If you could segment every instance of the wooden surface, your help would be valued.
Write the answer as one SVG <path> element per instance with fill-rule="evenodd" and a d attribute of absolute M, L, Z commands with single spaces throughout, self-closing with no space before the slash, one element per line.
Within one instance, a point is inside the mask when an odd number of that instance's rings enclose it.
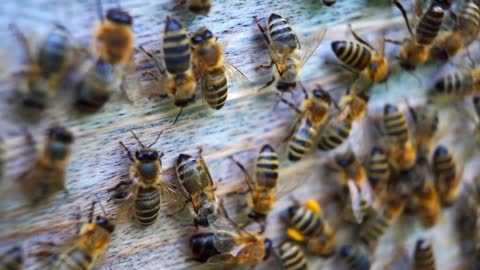
<path fill-rule="evenodd" d="M 201 98 L 185 110 L 178 123 L 172 128 L 171 124 L 178 111 L 169 98 L 140 98 L 146 94 L 160 95 L 162 91 L 155 82 L 139 75 L 147 69 L 155 72 L 152 62 L 139 52 L 134 56 L 138 71 L 130 76 L 127 92 L 134 101 L 130 102 L 117 93 L 98 114 L 84 116 L 73 113 L 65 97 L 61 94 L 44 115 L 33 119 L 23 116 L 8 101 L 13 83 L 9 76 L 19 65 L 19 46 L 7 30 L 8 23 L 13 21 L 33 39 L 37 40 L 48 31 L 52 21 L 59 21 L 66 25 L 78 42 L 87 45 L 96 20 L 94 1 L 74 1 L 67 5 L 65 1 L 45 0 L 40 1 L 26 1 L 21 5 L 16 1 L 8 1 L 0 8 L 0 35 L 2 42 L 0 54 L 2 58 L 0 93 L 0 135 L 4 141 L 6 163 L 0 201 L 0 246 L 7 247 L 16 243 L 21 244 L 27 253 L 36 251 L 31 246 L 35 241 L 46 240 L 60 241 L 69 237 L 75 231 L 71 222 L 79 207 L 86 213 L 87 206 L 98 193 L 109 214 L 116 216 L 118 206 L 107 202 L 106 190 L 127 177 L 130 162 L 118 144 L 120 139 L 133 149 L 136 145 L 128 130 L 133 129 L 142 140 L 150 143 L 160 131 L 164 131 L 160 140 L 155 147 L 164 152 L 163 164 L 164 174 L 169 181 L 174 181 L 174 162 L 180 152 L 195 155 L 198 147 L 203 147 L 204 155 L 214 179 L 223 179 L 218 184 L 217 196 L 222 197 L 228 193 L 245 188 L 241 172 L 226 157 L 233 155 L 250 169 L 259 148 L 266 143 L 277 145 L 283 157 L 281 177 L 294 181 L 301 178 L 308 178 L 307 184 L 296 190 L 294 196 L 299 199 L 324 197 L 337 189 L 334 176 L 325 173 L 322 164 L 330 154 L 316 153 L 304 161 L 290 165 L 285 158 L 285 146 L 281 144 L 295 118 L 294 112 L 282 104 L 275 109 L 274 105 L 278 100 L 273 87 L 258 94 L 250 89 L 231 88 L 225 108 L 215 112 L 202 105 Z M 121 0 L 121 5 L 134 16 L 134 30 L 137 36 L 136 46 L 143 44 L 151 51 L 159 50 L 165 15 L 174 16 L 187 23 L 190 32 L 207 25 L 218 37 L 220 41 L 227 41 L 226 58 L 244 72 L 256 89 L 270 79 L 270 72 L 255 72 L 255 66 L 269 60 L 265 45 L 251 17 L 255 15 L 265 20 L 271 12 L 277 12 L 289 18 L 291 24 L 301 37 L 306 37 L 321 26 L 328 27 L 327 37 L 301 72 L 301 80 L 310 90 L 318 83 L 338 97 L 344 90 L 350 77 L 325 64 L 325 59 L 332 59 L 330 40 L 350 37 L 347 30 L 347 23 L 373 41 L 385 31 L 398 39 L 407 34 L 399 14 L 384 1 L 350 0 L 338 0 L 335 6 L 328 8 L 313 0 L 277 0 L 273 1 L 253 0 L 215 0 L 209 16 L 194 16 L 181 8 L 173 12 L 174 1 Z M 164 202 L 160 217 L 154 225 L 142 228 L 126 218 L 120 218 L 102 269 L 172 269 L 201 268 L 198 264 L 184 261 L 188 256 L 187 240 L 194 231 L 187 217 L 168 218 L 169 206 Z M 39 145 L 44 141 L 44 129 L 53 121 L 63 124 L 72 130 L 76 138 L 66 180 L 69 196 L 59 195 L 46 206 L 35 209 L 28 209 L 15 183 L 15 178 L 35 160 L 30 147 L 26 143 L 23 128 L 27 127 Z M 447 235 L 452 234 L 449 209 L 443 216 L 439 226 L 424 232 L 415 221 L 386 237 L 377 257 L 382 259 L 374 266 L 381 270 L 383 262 L 394 256 L 397 245 L 393 239 L 401 231 L 407 231 L 408 239 L 404 244 L 410 257 L 417 235 L 433 238 L 436 253 L 444 255 L 436 257 L 438 269 L 463 269 L 456 244 Z M 413 105 L 438 71 L 439 66 L 419 70 L 423 85 L 409 74 L 396 74 L 388 83 L 388 92 L 385 85 L 375 86 L 370 109 L 373 114 L 386 102 L 400 102 L 407 96 Z M 278 219 L 278 213 L 292 202 L 286 196 L 280 200 L 269 217 L 266 234 L 277 243 L 283 239 L 285 229 Z M 361 155 L 365 149 L 362 125 L 355 125 L 351 145 Z M 336 261 L 312 258 L 309 264 L 329 269 L 338 269 Z M 228 196 L 226 203 L 227 209 L 235 213 L 244 199 L 240 196 Z M 273 269 L 279 265 L 272 259 L 260 265 L 260 269 Z M 28 257 L 25 269 L 40 269 L 39 263 Z M 326 203 L 327 217 L 336 217 L 338 213 Z M 115 6 L 115 1 L 104 1 L 104 8 Z M 140 78 L 142 91 L 136 85 L 135 80 Z M 302 95 L 297 92 L 295 101 L 300 102 Z M 340 242 L 348 237 L 341 233 Z M 472 177 L 473 173 L 466 172 L 466 178 Z M 443 130 L 448 125 L 442 121 Z"/>

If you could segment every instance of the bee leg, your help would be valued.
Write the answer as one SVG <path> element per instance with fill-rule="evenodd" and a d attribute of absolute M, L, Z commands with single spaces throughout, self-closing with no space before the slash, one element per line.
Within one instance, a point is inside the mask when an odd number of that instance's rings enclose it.
<path fill-rule="evenodd" d="M 255 69 L 256 71 L 262 69 L 270 69 L 274 64 L 274 63 L 272 60 L 270 63 L 266 64 L 261 64 L 255 67 Z"/>
<path fill-rule="evenodd" d="M 267 83 L 257 90 L 258 92 L 266 88 L 267 88 L 274 83 L 275 79 L 275 76 L 272 76 L 271 80 L 267 82 Z"/>
<path fill-rule="evenodd" d="M 302 114 L 302 112 L 299 108 L 298 109 L 296 105 L 287 100 L 283 98 L 281 94 L 278 94 L 280 101 L 284 103 L 299 114 Z"/>
<path fill-rule="evenodd" d="M 268 45 L 270 45 L 270 42 L 268 37 L 266 33 L 266 31 L 262 25 L 261 24 L 261 23 L 256 16 L 253 16 L 254 19 L 257 26 L 261 32 L 264 38 Z"/>
<path fill-rule="evenodd" d="M 156 67 L 161 74 L 165 74 L 165 70 L 162 67 L 162 66 L 156 57 L 145 49 L 142 44 L 139 47 L 140 51 L 141 51 L 148 57 L 153 61 Z"/>
<path fill-rule="evenodd" d="M 17 26 L 16 24 L 12 23 L 8 25 L 10 30 L 13 33 L 16 38 L 21 44 L 25 53 L 26 53 L 27 57 L 27 62 L 28 64 L 32 64 L 34 61 L 34 59 L 30 51 L 30 50 L 27 38 L 26 37 L 20 30 Z"/>
<path fill-rule="evenodd" d="M 384 41 L 390 43 L 397 45 L 400 45 L 398 46 L 402 45 L 403 42 L 401 41 L 391 39 L 387 38 L 385 38 Z"/>

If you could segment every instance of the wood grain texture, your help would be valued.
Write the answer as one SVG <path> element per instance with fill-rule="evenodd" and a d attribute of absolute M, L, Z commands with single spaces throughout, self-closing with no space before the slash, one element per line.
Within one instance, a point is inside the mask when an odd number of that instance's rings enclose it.
<path fill-rule="evenodd" d="M 163 92 L 158 83 L 140 75 L 146 71 L 156 72 L 152 62 L 139 52 L 135 54 L 136 74 L 130 74 L 127 91 L 134 102 L 129 102 L 118 92 L 98 114 L 84 116 L 72 112 L 68 100 L 68 86 L 42 117 L 28 120 L 8 102 L 13 84 L 9 75 L 18 68 L 20 56 L 17 44 L 7 29 L 7 24 L 13 21 L 34 41 L 42 38 L 54 20 L 64 23 L 79 43 L 87 45 L 96 21 L 95 1 L 70 1 L 41 0 L 24 2 L 8 1 L 0 8 L 1 65 L 0 102 L 0 135 L 3 139 L 6 161 L 0 201 L 0 245 L 6 247 L 19 242 L 27 252 L 35 252 L 31 245 L 38 240 L 60 241 L 73 234 L 72 215 L 81 207 L 83 214 L 96 193 L 100 196 L 108 212 L 115 215 L 119 206 L 108 202 L 106 190 L 127 177 L 130 162 L 117 142 L 121 140 L 133 149 L 136 145 L 128 130 L 133 129 L 141 139 L 147 142 L 152 141 L 160 131 L 164 131 L 160 140 L 155 147 L 164 152 L 163 167 L 165 176 L 171 183 L 175 181 L 174 162 L 180 152 L 195 155 L 198 147 L 203 147 L 204 155 L 214 179 L 221 179 L 217 193 L 219 197 L 245 188 L 241 172 L 226 157 L 233 155 L 250 169 L 259 148 L 266 142 L 277 146 L 283 157 L 281 177 L 294 181 L 308 177 L 307 183 L 293 193 L 296 198 L 322 198 L 338 190 L 334 176 L 326 174 L 322 165 L 331 154 L 316 153 L 304 161 L 290 165 L 285 158 L 283 141 L 295 118 L 295 113 L 282 104 L 273 108 L 278 99 L 273 88 L 257 93 L 249 89 L 231 88 L 226 106 L 219 111 L 213 111 L 203 105 L 198 93 L 196 102 L 185 110 L 178 123 L 172 128 L 171 123 L 178 111 L 171 99 L 162 97 L 142 98 L 146 93 L 160 96 Z M 122 0 L 121 5 L 133 15 L 137 46 L 142 45 L 155 53 L 159 50 L 165 16 L 169 15 L 180 19 L 186 23 L 190 32 L 204 26 L 208 27 L 226 43 L 226 58 L 240 69 L 253 82 L 253 87 L 258 88 L 270 78 L 270 72 L 256 72 L 254 67 L 269 60 L 265 44 L 252 19 L 254 15 L 265 20 L 271 12 L 277 12 L 289 18 L 291 24 L 302 38 L 323 26 L 328 28 L 327 36 L 317 52 L 302 70 L 301 80 L 311 90 L 317 83 L 332 91 L 336 98 L 343 92 L 351 76 L 342 74 L 325 64 L 325 59 L 333 59 L 329 40 L 352 37 L 347 32 L 347 23 L 373 41 L 385 31 L 399 37 L 407 34 L 399 14 L 383 1 L 351 0 L 338 0 L 335 6 L 326 9 L 318 0 L 272 1 L 250 0 L 215 0 L 209 16 L 194 16 L 182 8 L 172 11 L 175 1 Z M 146 228 L 136 225 L 124 215 L 120 218 L 111 244 L 107 252 L 104 269 L 197 269 L 203 266 L 185 260 L 189 257 L 187 240 L 194 231 L 187 216 L 175 218 L 165 216 L 171 211 L 172 206 L 164 201 L 158 222 Z M 15 180 L 33 161 L 32 150 L 25 140 L 23 128 L 27 127 L 39 145 L 44 141 L 44 130 L 54 121 L 63 124 L 72 130 L 76 138 L 67 174 L 68 198 L 60 194 L 46 206 L 30 209 L 25 206 L 24 198 L 16 190 Z M 382 259 L 375 266 L 381 269 L 382 262 L 394 256 L 396 247 L 394 237 L 405 227 L 410 236 L 405 243 L 410 257 L 417 236 L 423 234 L 433 238 L 436 253 L 446 255 L 437 257 L 438 270 L 455 269 L 461 264 L 456 244 L 445 235 L 453 230 L 449 221 L 451 214 L 449 209 L 444 215 L 440 225 L 429 231 L 421 230 L 417 223 L 405 221 L 403 227 L 395 229 L 385 239 L 377 257 Z M 398 102 L 406 95 L 415 104 L 439 67 L 430 67 L 418 71 L 425 85 L 419 85 L 415 78 L 406 74 L 394 75 L 388 84 L 375 87 L 370 109 L 373 114 L 386 102 Z M 269 218 L 266 234 L 277 243 L 283 238 L 285 229 L 278 219 L 278 214 L 292 202 L 286 197 L 279 201 Z M 365 150 L 361 124 L 354 127 L 351 145 L 360 155 Z M 325 269 L 339 269 L 337 261 L 311 258 L 310 264 Z M 227 209 L 235 213 L 244 198 L 230 195 L 226 200 Z M 25 269 L 42 269 L 34 259 L 28 257 Z M 328 217 L 334 219 L 339 213 L 325 201 Z M 275 269 L 277 262 L 273 259 L 262 264 L 259 269 Z M 347 240 L 350 233 L 346 230 L 339 235 L 340 241 Z M 104 8 L 116 6 L 115 1 L 104 1 Z M 296 100 L 300 102 L 301 94 L 296 93 Z M 135 83 L 140 80 L 141 90 Z"/>

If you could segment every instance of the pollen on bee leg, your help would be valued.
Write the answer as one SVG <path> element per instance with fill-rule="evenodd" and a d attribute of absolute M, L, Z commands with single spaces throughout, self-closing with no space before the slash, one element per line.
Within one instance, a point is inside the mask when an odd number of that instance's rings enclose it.
<path fill-rule="evenodd" d="M 318 202 L 312 199 L 308 199 L 304 204 L 306 208 L 312 211 L 316 214 L 321 214 L 322 211 L 320 206 Z"/>
<path fill-rule="evenodd" d="M 287 235 L 293 240 L 300 242 L 306 241 L 303 235 L 297 230 L 293 228 L 289 228 L 287 231 Z"/>

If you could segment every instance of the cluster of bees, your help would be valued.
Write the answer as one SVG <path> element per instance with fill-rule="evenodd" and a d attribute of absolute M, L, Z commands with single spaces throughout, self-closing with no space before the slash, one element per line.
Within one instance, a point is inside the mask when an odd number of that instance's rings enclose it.
<path fill-rule="evenodd" d="M 342 223 L 352 223 L 358 231 L 358 239 L 351 243 L 337 243 L 336 234 L 340 227 L 327 220 L 319 202 L 312 199 L 301 202 L 295 200 L 280 216 L 286 225 L 286 240 L 278 244 L 262 235 L 267 228 L 266 219 L 278 199 L 302 184 L 304 180 L 282 182 L 279 176 L 280 157 L 275 148 L 267 144 L 260 149 L 253 174 L 239 161 L 230 158 L 244 174 L 248 189 L 245 204 L 249 210 L 244 225 L 234 221 L 215 194 L 216 186 L 200 151 L 197 157 L 181 153 L 176 160 L 177 186 L 167 182 L 162 175 L 162 153 L 153 147 L 161 137 L 161 132 L 151 144 L 146 145 L 131 131 L 139 146 L 134 152 L 120 142 L 131 162 L 129 178 L 108 189 L 114 202 L 130 203 L 134 220 L 144 226 L 153 224 L 159 215 L 162 201 L 172 199 L 192 209 L 192 224 L 200 230 L 190 238 L 191 258 L 197 262 L 225 265 L 258 265 L 274 254 L 285 269 L 308 269 L 306 254 L 327 257 L 338 255 L 353 270 L 366 270 L 371 268 L 376 247 L 381 238 L 403 213 L 414 214 L 425 228 L 436 226 L 443 209 L 454 204 L 459 198 L 463 170 L 447 147 L 435 144 L 439 121 L 437 108 L 431 103 L 408 109 L 408 115 L 395 104 L 385 104 L 382 117 L 367 122 L 379 137 L 364 161 L 350 149 L 337 153 L 328 165 L 337 175 L 341 187 Z M 262 89 L 276 83 L 279 99 L 299 115 L 285 142 L 289 162 L 298 162 L 311 153 L 315 144 L 322 153 L 337 150 L 348 141 L 354 125 L 365 119 L 372 86 L 387 81 L 395 63 L 408 72 L 427 62 L 449 59 L 468 50 L 469 45 L 476 42 L 480 26 L 480 4 L 478 0 L 450 1 L 433 0 L 424 9 L 422 1 L 416 1 L 414 28 L 410 22 L 407 11 L 399 0 L 392 0 L 392 4 L 402 12 L 409 35 L 402 41 L 384 39 L 401 47 L 394 60 L 387 59 L 383 47 L 377 50 L 350 27 L 354 40 L 336 40 L 331 43 L 332 50 L 342 66 L 356 75 L 353 86 L 337 101 L 321 86 L 309 92 L 298 81 L 299 72 L 323 40 L 326 30 L 322 28 L 302 43 L 285 18 L 275 13 L 269 16 L 265 25 L 255 16 L 254 21 L 267 44 L 271 62 L 259 67 L 272 69 L 272 78 Z M 88 54 L 84 75 L 73 87 L 75 106 L 82 111 L 96 112 L 107 102 L 111 94 L 120 89 L 134 52 L 133 18 L 122 8 L 113 8 L 101 14 L 91 50 L 75 46 L 66 28 L 57 24 L 35 55 L 30 52 L 27 39 L 14 24 L 10 28 L 26 50 L 28 69 L 21 72 L 17 90 L 24 106 L 37 110 L 44 109 L 62 84 L 76 54 Z M 196 90 L 199 84 L 204 101 L 213 109 L 220 110 L 227 100 L 229 82 L 234 78 L 248 82 L 246 76 L 224 58 L 223 48 L 209 28 L 202 28 L 190 34 L 179 20 L 167 16 L 164 29 L 161 61 L 141 46 L 137 49 L 152 59 L 165 82 L 165 88 L 181 111 L 195 100 Z M 89 269 L 98 265 L 110 242 L 115 227 L 97 198 L 92 204 L 88 215 L 71 246 L 62 250 L 51 243 L 40 243 L 43 249 L 33 255 L 39 258 L 48 258 L 48 269 Z M 35 164 L 20 177 L 18 182 L 32 204 L 45 203 L 49 197 L 65 189 L 65 176 L 74 136 L 67 128 L 57 125 L 48 129 L 46 143 Z M 433 99 L 439 97 L 458 99 L 472 96 L 480 92 L 480 69 L 473 67 L 468 71 L 448 74 L 439 79 L 428 94 Z M 464 237 L 476 240 L 478 188 L 476 184 L 465 192 L 468 199 L 460 225 L 467 228 Z M 413 269 L 436 269 L 431 241 L 421 237 L 415 247 Z M 20 247 L 13 247 L 0 254 L 0 269 L 21 269 L 24 255 Z M 212 1 L 183 1 L 193 13 L 208 14 Z M 302 88 L 305 98 L 301 105 L 297 106 L 283 97 L 283 93 L 290 92 L 298 87 Z M 480 117 L 480 97 L 473 97 L 475 113 Z M 260 226 L 259 232 L 248 229 L 253 222 Z M 101 205 L 102 214 L 95 215 L 95 205 Z M 336 2 L 324 0 L 326 7 Z M 447 13 L 454 19 L 448 24 Z"/>

